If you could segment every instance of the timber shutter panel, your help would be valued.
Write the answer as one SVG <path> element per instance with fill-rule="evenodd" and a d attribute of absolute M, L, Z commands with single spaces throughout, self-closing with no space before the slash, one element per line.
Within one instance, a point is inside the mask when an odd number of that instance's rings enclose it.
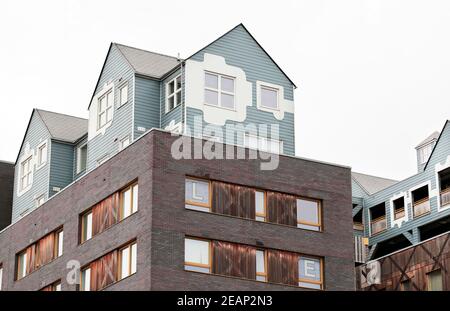
<path fill-rule="evenodd" d="M 37 250 L 36 261 L 36 268 L 37 268 L 46 264 L 53 260 L 55 256 L 55 234 L 56 233 L 52 232 L 37 242 L 37 247 L 36 252 Z"/>
<path fill-rule="evenodd" d="M 91 290 L 94 291 L 100 290 L 116 281 L 118 272 L 117 270 L 118 262 L 118 251 L 116 250 L 91 263 L 90 267 L 91 269 Z"/>
<path fill-rule="evenodd" d="M 212 211 L 216 213 L 251 219 L 255 219 L 255 190 L 248 187 L 213 181 L 212 184 Z"/>
<path fill-rule="evenodd" d="M 256 247 L 219 241 L 212 241 L 213 253 L 213 262 L 212 269 L 214 274 L 218 274 L 251 279 L 256 279 Z"/>
<path fill-rule="evenodd" d="M 92 210 L 92 235 L 94 236 L 97 234 L 102 232 L 113 225 L 118 222 L 119 205 L 120 197 L 119 193 L 117 192 L 102 201 L 94 206 Z"/>
<path fill-rule="evenodd" d="M 297 221 L 296 208 L 297 210 L 296 201 L 296 197 L 292 195 L 267 191 L 267 204 L 268 222 L 293 226 L 297 227 Z"/>
<path fill-rule="evenodd" d="M 298 254 L 288 252 L 273 250 L 267 250 L 268 272 L 268 280 L 269 282 L 285 284 L 291 285 L 298 286 L 299 271 L 298 270 Z"/>

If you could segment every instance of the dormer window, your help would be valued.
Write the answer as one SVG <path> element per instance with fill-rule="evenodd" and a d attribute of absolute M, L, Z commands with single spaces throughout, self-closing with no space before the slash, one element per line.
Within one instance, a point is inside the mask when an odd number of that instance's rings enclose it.
<path fill-rule="evenodd" d="M 419 158 L 420 164 L 423 164 L 427 162 L 429 157 L 431 154 L 433 148 L 433 144 L 429 144 L 419 149 Z"/>
<path fill-rule="evenodd" d="M 108 123 L 112 121 L 113 109 L 113 103 L 114 99 L 112 89 L 98 99 L 98 104 L 97 129 L 101 129 L 103 127 Z"/>
<path fill-rule="evenodd" d="M 166 112 L 170 111 L 176 107 L 181 104 L 182 95 L 181 92 L 182 87 L 181 80 L 181 75 L 179 75 L 166 84 Z"/>
<path fill-rule="evenodd" d="M 235 79 L 232 77 L 222 75 L 208 72 L 205 72 L 205 97 L 204 95 L 205 104 L 235 110 Z"/>
<path fill-rule="evenodd" d="M 25 160 L 21 163 L 21 167 L 20 184 L 20 190 L 22 191 L 26 189 L 31 185 L 32 179 L 32 167 L 31 160 L 32 162 L 32 157 L 30 156 Z"/>

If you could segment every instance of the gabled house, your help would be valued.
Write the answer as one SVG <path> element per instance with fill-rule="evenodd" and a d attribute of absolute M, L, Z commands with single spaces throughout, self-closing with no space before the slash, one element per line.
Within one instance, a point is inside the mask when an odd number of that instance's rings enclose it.
<path fill-rule="evenodd" d="M 358 263 L 377 258 L 409 246 L 414 245 L 450 230 L 450 122 L 446 121 L 442 131 L 433 133 L 416 147 L 418 163 L 418 173 L 401 181 L 396 181 L 352 172 L 353 215 L 356 240 L 355 249 L 361 249 L 364 260 L 356 255 Z M 364 239 L 357 239 L 360 235 Z"/>

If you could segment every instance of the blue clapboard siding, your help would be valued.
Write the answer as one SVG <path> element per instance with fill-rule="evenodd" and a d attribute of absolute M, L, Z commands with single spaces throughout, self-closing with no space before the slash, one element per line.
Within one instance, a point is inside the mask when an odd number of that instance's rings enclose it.
<path fill-rule="evenodd" d="M 253 100 L 252 107 L 247 107 L 247 117 L 243 124 L 278 124 L 280 132 L 280 140 L 282 140 L 284 145 L 284 153 L 290 155 L 295 155 L 294 120 L 294 113 L 285 113 L 284 119 L 280 121 L 274 117 L 272 113 L 262 111 L 257 109 L 256 92 L 256 81 L 262 81 L 279 85 L 284 88 L 284 97 L 288 100 L 293 100 L 293 86 L 289 80 L 270 58 L 259 46 L 241 25 L 235 28 L 224 36 L 191 57 L 197 61 L 203 61 L 205 53 L 214 54 L 224 57 L 227 64 L 242 68 L 246 74 L 246 79 L 253 84 L 252 93 Z M 203 113 L 200 111 L 192 108 L 187 110 L 187 114 L 186 119 L 188 126 L 193 127 L 192 121 L 194 116 Z"/>
<path fill-rule="evenodd" d="M 105 83 L 110 81 L 114 83 L 115 87 L 114 102 L 114 111 L 113 120 L 111 126 L 107 128 L 104 135 L 100 134 L 89 140 L 88 145 L 87 168 L 88 171 L 96 167 L 99 159 L 105 156 L 111 156 L 119 151 L 119 141 L 128 135 L 132 140 L 133 116 L 134 71 L 115 45 L 113 44 L 109 53 L 103 70 L 100 77 L 97 89 L 95 91 L 95 95 L 101 90 Z M 118 108 L 119 102 L 119 89 L 124 83 L 128 83 L 128 102 L 124 105 Z M 92 103 L 93 106 L 98 103 Z"/>
<path fill-rule="evenodd" d="M 430 214 L 413 219 L 412 214 L 412 207 L 409 203 L 407 207 L 409 215 L 408 221 L 403 223 L 401 227 L 391 227 L 390 204 L 390 199 L 394 196 L 403 192 L 407 192 L 412 188 L 429 180 L 431 184 L 431 192 L 436 191 L 436 178 L 435 165 L 439 163 L 443 164 L 450 154 L 450 123 L 446 121 L 446 125 L 443 130 L 439 140 L 424 171 L 412 176 L 374 194 L 366 197 L 364 201 L 365 207 L 365 212 L 364 216 L 366 221 L 365 233 L 369 235 L 369 212 L 370 208 L 381 203 L 385 203 L 387 223 L 388 223 L 388 230 L 369 238 L 369 246 L 381 242 L 409 231 L 413 231 L 413 242 L 416 243 L 420 241 L 416 228 L 450 215 L 450 208 L 438 212 L 438 201 L 439 197 L 433 196 L 430 198 L 431 210 Z M 355 188 L 353 194 L 355 197 Z"/>
<path fill-rule="evenodd" d="M 139 127 L 143 127 L 147 130 L 160 127 L 160 82 L 155 80 L 148 79 L 136 76 L 135 79 L 134 125 L 134 140 L 144 133 L 136 129 Z"/>
<path fill-rule="evenodd" d="M 62 189 L 73 181 L 73 177 L 74 168 L 73 170 L 74 158 L 74 145 L 70 144 L 63 143 L 52 140 L 52 144 L 51 159 L 50 168 L 49 191 L 49 198 L 58 192 L 53 189 L 55 187 Z"/>
<path fill-rule="evenodd" d="M 24 143 L 19 153 L 18 160 L 15 167 L 14 192 L 13 197 L 12 220 L 13 223 L 19 219 L 21 215 L 34 209 L 35 207 L 35 199 L 40 196 L 48 193 L 49 185 L 49 167 L 51 147 L 50 140 L 50 134 L 35 109 L 33 111 L 30 123 L 29 128 L 24 138 Z M 25 151 L 25 146 L 27 142 L 35 155 L 37 146 L 46 139 L 48 145 L 47 152 L 47 163 L 38 169 L 39 170 L 33 169 L 33 180 L 31 189 L 24 193 L 19 197 L 17 192 L 19 183 L 19 174 L 20 160 Z"/>
<path fill-rule="evenodd" d="M 184 119 L 184 89 L 185 91 L 184 82 L 184 70 L 182 77 L 182 104 L 169 111 L 166 111 L 166 84 L 179 75 L 180 75 L 181 69 L 178 69 L 171 74 L 162 81 L 160 86 L 161 94 L 160 102 L 161 122 L 160 126 L 163 130 L 167 126 L 173 121 L 176 124 L 180 122 Z"/>
<path fill-rule="evenodd" d="M 77 167 L 78 165 L 77 160 L 78 162 L 77 152 L 78 148 L 82 146 L 87 143 L 87 135 L 84 136 L 84 137 L 79 140 L 76 144 L 73 149 L 73 172 L 74 180 L 78 178 L 84 174 L 86 170 L 83 170 L 77 173 Z"/>

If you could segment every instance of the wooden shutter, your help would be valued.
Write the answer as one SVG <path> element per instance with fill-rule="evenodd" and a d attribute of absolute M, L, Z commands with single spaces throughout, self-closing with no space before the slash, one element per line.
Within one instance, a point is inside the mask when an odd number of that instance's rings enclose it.
<path fill-rule="evenodd" d="M 53 232 L 42 238 L 37 242 L 37 246 L 36 251 L 37 251 L 36 258 L 36 268 L 44 265 L 48 263 L 54 259 L 55 255 L 55 233 Z"/>
<path fill-rule="evenodd" d="M 92 212 L 92 236 L 102 232 L 113 225 L 118 222 L 118 216 L 120 196 L 118 192 L 109 197 L 99 203 L 93 207 Z"/>
<path fill-rule="evenodd" d="M 97 260 L 90 265 L 91 271 L 91 281 L 90 285 L 91 287 L 91 291 L 95 291 L 100 290 L 109 285 L 113 283 L 117 280 L 118 255 L 118 251 L 114 251 Z"/>
<path fill-rule="evenodd" d="M 250 246 L 218 241 L 213 241 L 213 264 L 212 269 L 213 273 L 218 274 L 231 276 L 252 279 L 256 279 L 256 248 Z"/>
<path fill-rule="evenodd" d="M 255 190 L 248 187 L 213 181 L 212 184 L 212 211 L 216 213 L 251 219 L 255 218 Z"/>
<path fill-rule="evenodd" d="M 273 250 L 267 250 L 268 272 L 268 280 L 269 282 L 285 284 L 298 286 L 298 280 L 299 276 L 298 263 L 299 256 L 297 254 L 289 252 Z"/>
<path fill-rule="evenodd" d="M 27 256 L 26 259 L 27 263 L 26 270 L 26 275 L 27 275 L 34 271 L 36 266 L 36 245 L 34 244 L 30 246 L 29 246 L 26 251 Z"/>
<path fill-rule="evenodd" d="M 267 191 L 267 202 L 268 218 L 268 222 L 293 226 L 297 227 L 296 197 L 291 195 Z"/>

